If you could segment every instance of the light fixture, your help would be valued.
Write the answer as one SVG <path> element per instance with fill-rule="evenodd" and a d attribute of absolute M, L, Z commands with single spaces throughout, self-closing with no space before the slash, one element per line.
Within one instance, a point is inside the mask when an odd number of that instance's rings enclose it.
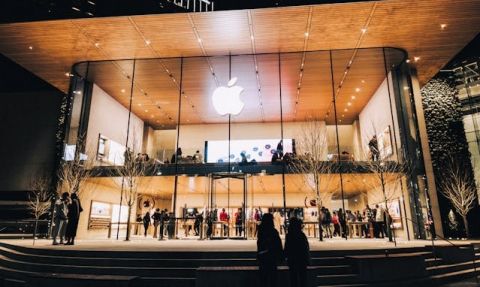
<path fill-rule="evenodd" d="M 351 98 L 352 100 L 356 99 L 356 96 L 352 95 Z"/>
<path fill-rule="evenodd" d="M 343 114 L 340 116 L 343 118 L 346 116 Z"/>
<path fill-rule="evenodd" d="M 406 63 L 410 63 L 410 59 L 406 59 Z"/>
<path fill-rule="evenodd" d="M 414 57 L 414 62 L 418 62 L 421 58 L 417 56 L 418 57 Z"/>
<path fill-rule="evenodd" d="M 355 92 L 358 92 L 356 93 L 360 92 L 360 88 L 357 87 L 355 90 Z"/>
<path fill-rule="evenodd" d="M 253 39 L 254 41 L 254 36 L 253 35 L 250 37 L 252 41 Z"/>
<path fill-rule="evenodd" d="M 96 48 L 99 48 L 100 44 L 97 42 L 94 44 Z"/>
<path fill-rule="evenodd" d="M 364 84 L 365 82 L 365 80 L 361 80 L 361 83 Z"/>
<path fill-rule="evenodd" d="M 345 107 L 344 112 L 348 112 L 348 109 L 346 108 Z"/>
<path fill-rule="evenodd" d="M 151 43 L 151 41 L 149 40 L 145 40 L 145 44 L 148 45 L 152 44 Z"/>
<path fill-rule="evenodd" d="M 33 46 L 31 46 L 27 47 L 31 50 L 33 50 Z"/>
<path fill-rule="evenodd" d="M 306 32 L 304 33 L 305 37 L 308 37 L 310 35 L 308 34 L 310 33 Z"/>
<path fill-rule="evenodd" d="M 440 24 L 441 31 L 442 30 L 444 30 L 447 26 L 447 24 Z"/>
<path fill-rule="evenodd" d="M 362 28 L 361 30 L 362 34 L 364 34 L 368 31 L 367 30 L 366 28 Z"/>
<path fill-rule="evenodd" d="M 348 102 L 347 105 L 350 106 L 352 105 L 351 102 Z"/>
<path fill-rule="evenodd" d="M 125 93 L 125 89 L 121 89 L 121 92 L 124 93 Z"/>
<path fill-rule="evenodd" d="M 196 40 L 200 43 L 203 41 L 201 40 L 203 39 L 199 38 Z"/>
<path fill-rule="evenodd" d="M 138 106 L 142 106 L 142 104 L 140 103 L 138 103 Z"/>
<path fill-rule="evenodd" d="M 146 108 L 145 112 L 148 113 L 148 110 Z"/>

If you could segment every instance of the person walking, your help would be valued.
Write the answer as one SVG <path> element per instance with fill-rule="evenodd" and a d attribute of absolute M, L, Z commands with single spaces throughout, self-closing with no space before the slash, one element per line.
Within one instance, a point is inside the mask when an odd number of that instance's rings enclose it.
<path fill-rule="evenodd" d="M 71 200 L 68 206 L 68 215 L 67 213 L 68 221 L 65 236 L 67 240 L 66 245 L 74 245 L 74 241 L 76 236 L 80 214 L 83 210 L 82 205 L 81 207 L 80 201 L 76 193 L 74 193 L 70 196 Z"/>
<path fill-rule="evenodd" d="M 333 236 L 341 236 L 341 230 L 340 225 L 339 218 L 336 212 L 334 210 L 332 218 L 332 222 L 334 226 Z"/>
<path fill-rule="evenodd" d="M 151 218 L 153 219 L 154 232 L 153 233 L 153 238 L 157 238 L 157 233 L 161 218 L 161 213 L 159 208 L 157 208 Z"/>
<path fill-rule="evenodd" d="M 330 211 L 326 208 L 322 207 L 323 211 L 322 223 L 322 227 L 325 232 L 325 238 L 332 238 L 332 232 L 331 228 L 332 218 Z"/>
<path fill-rule="evenodd" d="M 263 215 L 260 226 L 259 227 L 257 243 L 257 260 L 259 264 L 260 286 L 265 287 L 277 287 L 277 266 L 284 258 L 283 254 L 282 243 L 277 230 L 274 227 L 273 216 L 270 212 Z"/>
<path fill-rule="evenodd" d="M 307 267 L 310 263 L 309 244 L 307 239 L 302 230 L 302 221 L 294 216 L 290 220 L 285 243 L 285 254 L 289 268 L 290 280 L 290 287 L 307 287 Z"/>
<path fill-rule="evenodd" d="M 67 216 L 68 210 L 67 203 L 68 205 L 69 193 L 65 192 L 55 201 L 54 212 L 54 228 L 52 233 L 53 241 L 52 245 L 64 244 L 64 238 L 67 221 L 68 217 Z M 58 236 L 61 239 L 59 244 L 57 240 Z"/>
<path fill-rule="evenodd" d="M 144 231 L 144 235 L 146 238 L 148 230 L 151 220 L 149 211 L 147 211 L 143 218 Z"/>
<path fill-rule="evenodd" d="M 237 212 L 235 214 L 235 220 L 236 232 L 236 236 L 240 236 L 241 238 L 243 231 L 243 212 L 242 208 L 239 208 Z M 273 220 L 273 216 L 272 219 Z M 273 221 L 271 222 L 273 223 Z"/>

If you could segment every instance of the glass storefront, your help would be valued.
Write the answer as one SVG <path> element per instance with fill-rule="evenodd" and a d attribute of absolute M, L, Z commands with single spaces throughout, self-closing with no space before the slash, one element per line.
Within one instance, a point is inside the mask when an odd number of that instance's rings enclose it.
<path fill-rule="evenodd" d="M 213 238 L 255 238 L 258 221 L 263 213 L 270 212 L 274 214 L 275 225 L 283 235 L 289 217 L 296 216 L 303 219 L 307 236 L 328 238 L 346 232 L 348 238 L 371 237 L 380 232 L 369 223 L 369 209 L 388 209 L 394 238 L 425 238 L 425 223 L 428 219 L 427 201 L 420 187 L 424 177 L 416 124 L 412 119 L 410 84 L 405 54 L 400 50 L 388 48 L 268 54 L 86 62 L 73 66 L 70 95 L 73 99 L 70 130 L 66 139 L 66 152 L 83 155 L 97 171 L 82 192 L 83 206 L 92 206 L 92 202 L 107 203 L 120 214 L 125 199 L 123 179 L 107 172 L 114 166 L 122 166 L 129 155 L 148 166 L 138 181 L 138 199 L 131 214 L 132 222 L 157 209 L 167 210 L 175 220 L 175 237 L 204 237 L 208 234 Z M 348 221 L 337 226 L 333 223 L 341 212 Z M 119 223 L 125 215 L 117 214 L 106 220 Z M 203 218 L 203 228 L 195 229 L 200 213 Z M 142 233 L 138 223 L 133 233 Z"/>

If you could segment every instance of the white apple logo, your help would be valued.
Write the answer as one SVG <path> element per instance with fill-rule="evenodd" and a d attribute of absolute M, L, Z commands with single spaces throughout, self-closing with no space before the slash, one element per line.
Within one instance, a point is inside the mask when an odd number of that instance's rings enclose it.
<path fill-rule="evenodd" d="M 228 83 L 228 87 L 223 86 L 216 88 L 212 96 L 212 102 L 215 109 L 218 114 L 222 116 L 227 115 L 225 114 L 237 115 L 243 110 L 244 104 L 240 99 L 240 95 L 244 90 L 244 88 L 240 86 L 235 86 L 237 81 L 237 77 L 233 77 Z"/>

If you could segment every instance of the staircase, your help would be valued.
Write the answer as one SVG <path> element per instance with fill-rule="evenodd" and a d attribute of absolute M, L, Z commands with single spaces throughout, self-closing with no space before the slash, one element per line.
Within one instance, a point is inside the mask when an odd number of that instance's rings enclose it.
<path fill-rule="evenodd" d="M 13 286 L 116 286 L 195 287 L 196 271 L 198 267 L 218 266 L 222 267 L 245 266 L 256 266 L 255 252 L 170 252 L 110 251 L 84 251 L 61 249 L 56 250 L 24 247 L 0 242 L 0 287 Z M 312 265 L 316 267 L 316 280 L 317 286 L 373 286 L 367 282 L 362 282 L 349 264 L 345 256 L 385 254 L 385 248 L 375 250 L 349 250 L 315 251 L 311 252 Z M 450 263 L 445 262 L 440 258 L 434 258 L 431 247 L 414 247 L 406 248 L 388 249 L 389 254 L 417 253 L 423 255 L 427 268 L 427 277 L 408 281 L 383 282 L 375 286 L 414 286 L 420 283 L 424 286 L 436 286 L 473 277 L 475 273 L 473 261 Z M 480 254 L 476 248 L 476 267 L 480 267 Z"/>

